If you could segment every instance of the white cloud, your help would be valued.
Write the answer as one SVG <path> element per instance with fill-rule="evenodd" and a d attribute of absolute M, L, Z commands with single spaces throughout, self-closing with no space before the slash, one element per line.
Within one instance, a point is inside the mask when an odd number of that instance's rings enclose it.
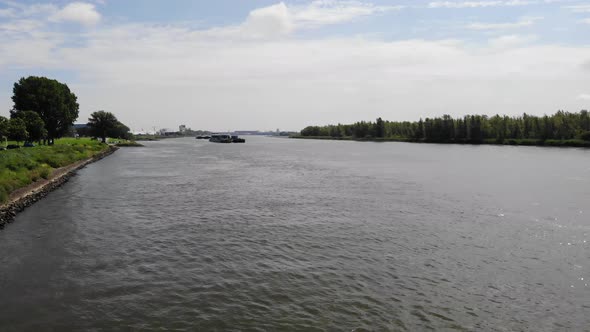
<path fill-rule="evenodd" d="M 0 18 L 8 18 L 15 17 L 16 15 L 16 10 L 15 12 L 14 8 L 6 8 L 4 9 L 0 9 Z"/>
<path fill-rule="evenodd" d="M 257 38 L 266 37 L 274 37 L 291 33 L 297 30 L 315 28 L 326 25 L 343 23 L 353 21 L 359 18 L 386 12 L 393 10 L 398 10 L 404 8 L 401 6 L 378 6 L 357 1 L 325 0 L 317 0 L 305 5 L 288 5 L 282 2 L 277 4 L 257 9 L 250 12 L 245 22 L 239 26 L 219 29 L 213 29 L 217 33 L 225 33 L 225 35 L 238 35 Z"/>
<path fill-rule="evenodd" d="M 283 3 L 252 12 L 242 24 L 205 30 L 195 30 L 182 25 L 154 25 L 142 24 L 102 25 L 82 35 L 44 34 L 44 27 L 27 27 L 34 32 L 27 38 L 0 34 L 0 44 L 12 46 L 0 49 L 0 72 L 6 80 L 18 79 L 9 76 L 12 68 L 74 72 L 76 79 L 66 82 L 78 96 L 81 107 L 80 121 L 84 121 L 93 110 L 102 109 L 111 111 L 133 128 L 172 127 L 181 122 L 193 127 L 215 130 L 280 128 L 298 130 L 307 125 L 374 119 L 379 116 L 394 120 L 416 120 L 418 116 L 459 115 L 470 113 L 544 114 L 560 109 L 579 110 L 588 101 L 572 98 L 572 91 L 584 91 L 590 84 L 590 74 L 581 69 L 590 57 L 590 47 L 532 44 L 533 36 L 508 35 L 490 40 L 488 44 L 476 46 L 455 40 L 423 40 L 417 39 L 390 41 L 360 37 L 303 39 L 286 36 L 296 30 L 342 21 L 325 10 L 323 16 L 307 15 L 305 20 L 295 14 L 307 11 L 308 6 L 293 8 Z M 10 109 L 10 91 L 0 91 L 0 109 Z M 272 31 L 278 31 L 279 38 L 273 38 Z"/>
<path fill-rule="evenodd" d="M 97 12 L 94 4 L 78 2 L 74 2 L 67 5 L 49 17 L 50 21 L 59 22 L 65 21 L 68 22 L 73 22 L 88 26 L 94 25 L 98 23 L 101 19 L 101 15 Z"/>
<path fill-rule="evenodd" d="M 314 1 L 310 4 L 306 6 L 295 6 L 291 8 L 294 21 L 303 26 L 315 26 L 329 24 L 334 24 L 351 21 L 360 17 L 367 16 L 392 10 L 398 10 L 403 8 L 403 6 L 377 6 L 372 4 L 354 1 L 319 0 L 321 1 Z"/>
<path fill-rule="evenodd" d="M 317 28 L 321 26 L 349 22 L 362 17 L 404 8 L 400 6 L 377 6 L 354 1 L 317 0 L 305 5 L 288 5 L 283 2 L 251 11 L 245 21 L 239 25 L 209 29 L 209 30 L 194 32 L 196 34 L 213 39 L 220 38 L 243 39 L 272 39 L 286 36 L 296 31 Z"/>
<path fill-rule="evenodd" d="M 537 1 L 515 0 L 504 0 L 502 1 L 440 1 L 430 2 L 428 6 L 430 8 L 471 8 L 488 7 L 511 6 L 522 6 L 526 5 L 535 4 Z"/>
<path fill-rule="evenodd" d="M 52 4 L 42 4 L 38 3 L 30 4 L 25 4 L 17 2 L 11 1 L 1 1 L 8 7 L 0 10 L 0 17 L 10 18 L 15 19 L 22 19 L 26 18 L 37 17 L 41 18 L 55 13 L 58 9 L 58 7 Z"/>
<path fill-rule="evenodd" d="M 160 27 L 136 25 L 117 27 L 91 34 L 85 46 L 62 49 L 46 55 L 51 59 L 49 67 L 67 69 L 80 75 L 80 83 L 71 86 L 80 98 L 83 119 L 93 109 L 110 109 L 133 127 L 172 126 L 181 120 L 192 126 L 214 129 L 241 128 L 271 128 L 300 129 L 308 124 L 353 121 L 381 116 L 390 119 L 415 119 L 418 111 L 438 115 L 448 112 L 458 115 L 475 112 L 490 113 L 549 113 L 559 108 L 578 107 L 564 102 L 571 99 L 571 91 L 590 84 L 590 78 L 579 71 L 580 59 L 590 59 L 590 49 L 581 47 L 545 46 L 525 45 L 529 37 L 507 36 L 490 42 L 490 46 L 476 49 L 457 41 L 436 41 L 414 40 L 390 42 L 360 38 L 348 38 L 313 40 L 283 39 L 259 41 L 212 39 L 181 27 Z"/>
<path fill-rule="evenodd" d="M 576 98 L 583 100 L 590 100 L 590 94 L 581 94 Z"/>
<path fill-rule="evenodd" d="M 294 28 L 294 24 L 288 8 L 282 1 L 281 3 L 274 5 L 254 10 L 251 12 L 243 25 L 241 30 L 247 35 L 256 37 L 268 35 L 280 35 L 292 32 Z"/>
<path fill-rule="evenodd" d="M 584 19 L 579 22 L 586 24 L 590 24 L 590 18 L 586 18 L 588 19 Z"/>
<path fill-rule="evenodd" d="M 37 25 L 43 25 L 47 22 L 72 22 L 89 26 L 97 24 L 100 20 L 101 16 L 97 11 L 94 4 L 79 2 L 73 2 L 61 8 L 51 4 L 41 4 L 39 3 L 27 4 L 11 1 L 4 1 L 2 2 L 9 7 L 0 10 L 0 16 L 9 19 L 2 23 L 13 25 L 17 22 L 34 20 L 37 21 Z"/>
<path fill-rule="evenodd" d="M 590 13 L 590 4 L 579 4 L 575 5 L 566 6 L 564 7 L 575 13 Z"/>
<path fill-rule="evenodd" d="M 489 45 L 493 48 L 498 49 L 513 48 L 525 45 L 537 39 L 537 37 L 533 35 L 505 35 L 507 36 L 502 36 L 495 38 L 489 40 Z"/>
<path fill-rule="evenodd" d="M 528 18 L 523 18 L 516 22 L 492 23 L 473 23 L 467 26 L 469 29 L 478 30 L 500 30 L 520 28 L 532 26 L 537 21 L 543 19 L 542 17 L 526 17 Z"/>
<path fill-rule="evenodd" d="M 33 33 L 39 30 L 43 25 L 43 23 L 37 20 L 31 19 L 21 19 L 17 20 L 11 20 L 0 24 L 0 33 Z"/>

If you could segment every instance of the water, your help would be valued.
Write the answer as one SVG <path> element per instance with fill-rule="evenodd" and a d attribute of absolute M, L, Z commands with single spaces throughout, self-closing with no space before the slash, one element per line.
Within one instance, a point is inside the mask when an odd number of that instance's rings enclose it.
<path fill-rule="evenodd" d="M 145 148 L 125 149 L 80 171 L 70 182 L 18 216 L 0 234 L 0 331 L 76 330 L 261 330 L 349 331 L 484 330 L 497 331 L 590 330 L 590 154 L 588 150 L 523 147 L 472 146 L 318 141 L 249 137 L 246 144 L 216 144 L 193 139 L 178 139 L 147 143 Z"/>

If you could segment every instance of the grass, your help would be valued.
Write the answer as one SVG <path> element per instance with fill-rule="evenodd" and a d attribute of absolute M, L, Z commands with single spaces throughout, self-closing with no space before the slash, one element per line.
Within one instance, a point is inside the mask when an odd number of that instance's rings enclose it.
<path fill-rule="evenodd" d="M 54 169 L 69 165 L 75 162 L 89 158 L 107 149 L 107 145 L 102 144 L 98 141 L 83 138 L 79 139 L 71 138 L 63 138 L 55 141 L 55 145 L 49 146 L 42 145 L 29 148 L 22 147 L 19 149 L 0 151 L 0 203 L 5 202 L 10 194 L 15 190 L 23 187 L 42 178 L 47 179 L 52 173 Z"/>
<path fill-rule="evenodd" d="M 118 147 L 142 147 L 145 146 L 133 140 L 115 139 L 109 139 L 109 144 L 113 144 Z"/>

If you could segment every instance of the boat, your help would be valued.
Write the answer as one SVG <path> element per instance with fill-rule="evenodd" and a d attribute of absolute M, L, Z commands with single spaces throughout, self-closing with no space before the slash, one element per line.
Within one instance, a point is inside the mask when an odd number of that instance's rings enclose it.
<path fill-rule="evenodd" d="M 240 138 L 236 135 L 232 135 L 231 138 L 233 143 L 245 143 L 245 139 L 244 138 Z"/>
<path fill-rule="evenodd" d="M 232 139 L 230 135 L 226 134 L 212 134 L 209 140 L 210 142 L 221 143 L 232 143 Z"/>
<path fill-rule="evenodd" d="M 209 139 L 212 137 L 205 135 L 200 135 L 195 137 L 197 138 L 195 139 Z"/>

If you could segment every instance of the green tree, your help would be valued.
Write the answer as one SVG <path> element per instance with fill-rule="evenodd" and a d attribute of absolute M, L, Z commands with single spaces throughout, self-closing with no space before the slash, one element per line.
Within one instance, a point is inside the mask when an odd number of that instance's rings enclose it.
<path fill-rule="evenodd" d="M 23 119 L 28 135 L 27 140 L 30 141 L 40 141 L 47 136 L 47 130 L 45 129 L 45 125 L 39 114 L 33 111 L 22 111 L 13 113 L 13 118 Z"/>
<path fill-rule="evenodd" d="M 8 126 L 8 119 L 2 116 L 0 116 L 0 141 L 5 137 L 7 136 Z"/>
<path fill-rule="evenodd" d="M 25 123 L 22 119 L 18 118 L 13 118 L 9 120 L 7 133 L 8 138 L 17 141 L 17 143 L 23 141 L 27 140 L 28 136 L 28 132 L 27 132 Z"/>
<path fill-rule="evenodd" d="M 309 126 L 301 130 L 301 135 L 304 136 L 320 136 L 321 134 L 320 130 L 321 131 L 320 127 L 316 126 Z"/>
<path fill-rule="evenodd" d="M 109 137 L 123 139 L 132 139 L 129 127 L 118 121 L 117 120 L 117 124 L 113 127 L 111 129 L 107 130 L 107 136 Z"/>
<path fill-rule="evenodd" d="M 561 110 L 550 116 L 546 115 L 542 117 L 525 114 L 513 117 L 505 115 L 495 115 L 489 118 L 485 115 L 466 115 L 462 118 L 454 119 L 449 115 L 444 115 L 440 117 L 421 119 L 417 122 L 394 122 L 378 119 L 374 122 L 358 122 L 351 124 L 343 124 L 323 126 L 308 126 L 301 133 L 305 136 L 336 136 L 340 135 L 362 139 L 376 137 L 398 138 L 414 141 L 445 143 L 470 143 L 477 144 L 491 142 L 512 144 L 523 139 L 538 141 L 553 139 L 562 140 L 579 139 L 588 140 L 590 129 L 590 113 L 585 110 L 575 113 L 569 113 Z"/>
<path fill-rule="evenodd" d="M 13 93 L 14 110 L 11 112 L 14 114 L 25 111 L 33 111 L 39 114 L 44 123 L 49 143 L 53 144 L 54 139 L 63 136 L 78 117 L 78 111 L 79 107 L 76 95 L 71 92 L 68 86 L 55 80 L 44 77 L 30 76 L 26 78 L 21 78 L 18 82 L 14 84 Z"/>
<path fill-rule="evenodd" d="M 88 125 L 93 136 L 100 137 L 103 143 L 106 143 L 106 138 L 108 135 L 109 131 L 115 130 L 115 129 L 120 123 L 114 114 L 101 110 L 92 113 L 90 118 L 88 120 Z"/>
<path fill-rule="evenodd" d="M 375 136 L 379 138 L 385 137 L 385 127 L 384 122 L 380 117 L 376 119 L 376 122 L 374 128 Z"/>

